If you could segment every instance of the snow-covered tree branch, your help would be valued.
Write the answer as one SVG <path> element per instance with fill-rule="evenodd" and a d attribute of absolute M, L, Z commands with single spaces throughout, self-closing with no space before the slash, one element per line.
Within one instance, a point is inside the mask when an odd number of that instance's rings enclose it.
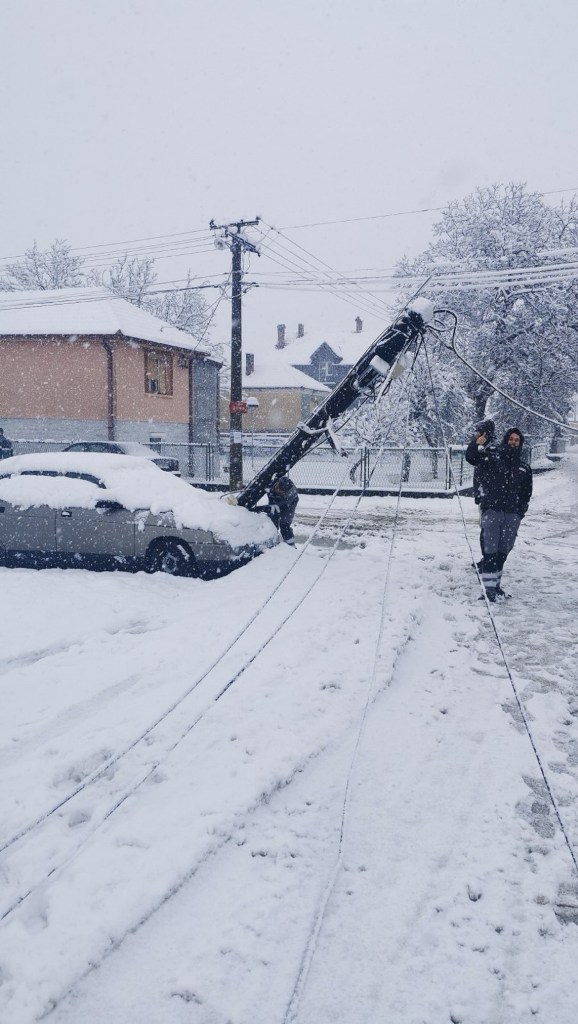
<path fill-rule="evenodd" d="M 565 419 L 572 395 L 578 391 L 575 330 L 576 288 L 574 281 L 529 283 L 522 288 L 506 280 L 498 286 L 476 281 L 477 272 L 527 268 L 542 268 L 559 262 L 567 249 L 570 258 L 578 242 L 578 199 L 550 208 L 539 194 L 528 192 L 524 184 L 512 183 L 479 189 L 461 201 L 450 202 L 433 230 L 435 239 L 417 260 L 403 260 L 398 269 L 399 275 L 434 274 L 430 292 L 435 304 L 453 309 L 459 317 L 458 342 L 465 355 L 490 380 L 521 403 L 554 418 Z M 463 367 L 460 382 L 462 396 L 472 404 L 473 420 L 494 416 L 518 423 L 536 438 L 551 435 L 554 428 L 507 402 L 488 384 Z M 434 276 L 464 273 L 472 274 L 469 284 L 436 285 Z M 456 387 L 456 379 L 439 365 L 441 394 Z"/>

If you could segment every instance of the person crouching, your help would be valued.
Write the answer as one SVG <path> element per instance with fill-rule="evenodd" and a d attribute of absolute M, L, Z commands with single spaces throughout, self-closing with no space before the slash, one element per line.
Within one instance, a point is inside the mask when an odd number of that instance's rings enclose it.
<path fill-rule="evenodd" d="M 268 493 L 269 506 L 266 511 L 280 532 L 284 542 L 294 546 L 294 536 L 292 528 L 292 523 L 299 497 L 296 487 L 288 476 L 283 476 L 274 482 Z"/>

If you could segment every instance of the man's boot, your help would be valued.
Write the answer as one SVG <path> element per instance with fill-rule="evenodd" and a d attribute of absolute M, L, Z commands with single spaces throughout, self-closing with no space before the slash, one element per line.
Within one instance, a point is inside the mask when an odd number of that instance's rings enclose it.
<path fill-rule="evenodd" d="M 494 603 L 496 599 L 496 590 L 499 579 L 499 557 L 497 553 L 489 555 L 484 555 L 480 575 L 485 590 L 486 596 L 491 603 Z"/>

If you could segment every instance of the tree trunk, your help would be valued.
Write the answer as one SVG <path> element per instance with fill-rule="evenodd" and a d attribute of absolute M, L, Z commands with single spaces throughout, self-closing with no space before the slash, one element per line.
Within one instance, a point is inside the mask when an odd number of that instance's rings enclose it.
<path fill-rule="evenodd" d="M 480 422 L 486 418 L 486 407 L 489 399 L 494 390 L 487 386 L 477 390 L 473 396 L 476 422 Z"/>

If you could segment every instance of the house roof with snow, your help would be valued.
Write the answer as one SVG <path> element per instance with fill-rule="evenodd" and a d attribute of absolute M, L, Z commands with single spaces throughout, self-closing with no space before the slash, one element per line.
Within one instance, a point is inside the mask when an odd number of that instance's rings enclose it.
<path fill-rule="evenodd" d="M 256 358 L 267 359 L 270 352 L 279 353 L 290 365 L 308 365 L 311 361 L 311 357 L 324 343 L 347 365 L 354 364 L 365 352 L 388 324 L 372 318 L 370 326 L 360 320 L 361 330 L 356 329 L 355 321 L 352 321 L 351 329 L 340 327 L 333 328 L 328 325 L 301 325 L 302 335 L 295 324 L 295 329 L 287 327 L 282 332 L 285 344 L 283 348 L 277 348 L 278 336 L 277 331 L 273 332 L 266 338 L 262 335 L 256 339 L 246 342 L 246 348 L 257 353 Z"/>
<path fill-rule="evenodd" d="M 200 348 L 192 336 L 170 325 L 149 312 L 101 288 L 69 288 L 56 290 L 0 292 L 0 337 L 25 336 L 118 336 L 209 355 L 208 350 Z"/>
<path fill-rule="evenodd" d="M 332 390 L 303 372 L 294 368 L 287 360 L 282 353 L 277 353 L 273 351 L 268 358 L 262 358 L 256 357 L 254 370 L 251 374 L 243 373 L 243 387 L 246 391 L 253 389 L 295 389 L 320 393 L 328 392 Z"/>

